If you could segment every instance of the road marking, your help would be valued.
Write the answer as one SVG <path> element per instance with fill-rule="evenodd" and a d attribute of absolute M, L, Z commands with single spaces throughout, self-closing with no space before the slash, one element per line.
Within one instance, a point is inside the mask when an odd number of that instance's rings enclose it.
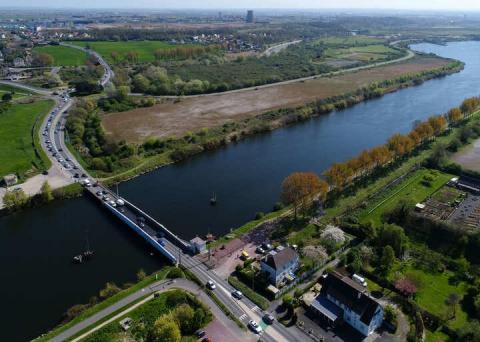
<path fill-rule="evenodd" d="M 248 317 L 246 316 L 248 315 L 244 314 L 240 316 L 239 319 L 242 320 L 246 319 Z"/>
<path fill-rule="evenodd" d="M 255 306 L 250 309 L 254 312 L 260 312 L 260 308 L 257 306 Z"/>

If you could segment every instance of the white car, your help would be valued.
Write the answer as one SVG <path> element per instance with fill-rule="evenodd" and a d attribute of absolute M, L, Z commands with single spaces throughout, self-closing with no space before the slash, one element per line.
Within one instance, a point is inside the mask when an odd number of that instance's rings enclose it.
<path fill-rule="evenodd" d="M 250 320 L 248 324 L 249 328 L 256 333 L 259 334 L 261 333 L 263 329 L 253 320 Z"/>
<path fill-rule="evenodd" d="M 211 280 L 209 280 L 206 285 L 210 290 L 214 290 L 216 287 L 215 283 Z"/>

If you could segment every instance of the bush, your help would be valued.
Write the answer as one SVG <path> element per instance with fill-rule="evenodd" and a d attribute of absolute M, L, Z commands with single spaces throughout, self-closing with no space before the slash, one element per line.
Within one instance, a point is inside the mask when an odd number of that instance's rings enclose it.
<path fill-rule="evenodd" d="M 257 212 L 255 216 L 255 220 L 259 220 L 263 218 L 265 215 L 263 212 Z"/>
<path fill-rule="evenodd" d="M 240 281 L 239 279 L 233 276 L 228 277 L 228 282 L 235 288 L 240 291 L 248 298 L 262 309 L 265 310 L 269 308 L 270 302 L 265 298 Z"/>

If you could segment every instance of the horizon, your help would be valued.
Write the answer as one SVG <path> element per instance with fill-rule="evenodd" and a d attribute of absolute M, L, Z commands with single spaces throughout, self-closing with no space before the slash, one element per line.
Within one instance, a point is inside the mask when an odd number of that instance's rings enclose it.
<path fill-rule="evenodd" d="M 448 0 L 427 1 L 423 0 L 394 0 L 387 3 L 379 0 L 346 0 L 340 1 L 326 0 L 319 4 L 314 0 L 263 0 L 260 5 L 258 1 L 248 0 L 242 0 L 226 2 L 219 0 L 207 1 L 203 6 L 199 7 L 198 2 L 191 0 L 183 0 L 180 5 L 177 1 L 166 0 L 159 3 L 153 0 L 139 0 L 133 5 L 128 0 L 106 0 L 102 1 L 84 0 L 81 4 L 77 2 L 53 0 L 43 0 L 41 6 L 35 0 L 17 0 L 15 4 L 9 3 L 1 4 L 5 0 L 0 0 L 0 9 L 38 9 L 61 10 L 65 9 L 88 10 L 163 10 L 167 11 L 184 10 L 242 10 L 246 9 L 261 10 L 280 10 L 327 11 L 344 10 L 359 11 L 410 11 L 433 12 L 437 11 L 456 12 L 475 12 L 480 11 L 480 2 L 472 0 L 460 0 L 455 2 Z"/>

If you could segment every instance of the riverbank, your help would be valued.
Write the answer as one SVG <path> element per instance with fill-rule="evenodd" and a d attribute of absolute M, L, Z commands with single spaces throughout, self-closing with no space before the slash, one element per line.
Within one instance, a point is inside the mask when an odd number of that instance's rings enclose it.
<path fill-rule="evenodd" d="M 437 68 L 411 75 L 407 74 L 397 78 L 376 82 L 360 88 L 334 96 L 328 97 L 299 106 L 288 108 L 282 108 L 238 120 L 229 121 L 222 125 L 203 129 L 194 133 L 188 133 L 180 138 L 149 139 L 137 147 L 143 152 L 131 157 L 131 163 L 127 161 L 123 164 L 134 164 L 132 168 L 119 168 L 114 175 L 97 170 L 90 170 L 94 176 L 98 177 L 102 181 L 111 184 L 128 180 L 174 162 L 182 161 L 202 152 L 213 150 L 231 143 L 235 143 L 249 136 L 272 131 L 278 128 L 292 125 L 320 115 L 328 114 L 336 110 L 342 110 L 368 100 L 377 98 L 404 88 L 421 84 L 426 81 L 458 72 L 464 68 L 463 62 L 449 60 L 448 64 Z M 132 117 L 136 120 L 142 120 L 142 118 L 129 112 L 120 113 Z M 190 119 L 181 120 L 176 116 L 177 121 L 190 121 Z M 113 114 L 107 118 L 117 118 Z M 133 124 L 128 126 L 134 128 Z M 188 110 L 183 113 L 190 113 Z M 127 131 L 132 132 L 131 128 Z"/>

